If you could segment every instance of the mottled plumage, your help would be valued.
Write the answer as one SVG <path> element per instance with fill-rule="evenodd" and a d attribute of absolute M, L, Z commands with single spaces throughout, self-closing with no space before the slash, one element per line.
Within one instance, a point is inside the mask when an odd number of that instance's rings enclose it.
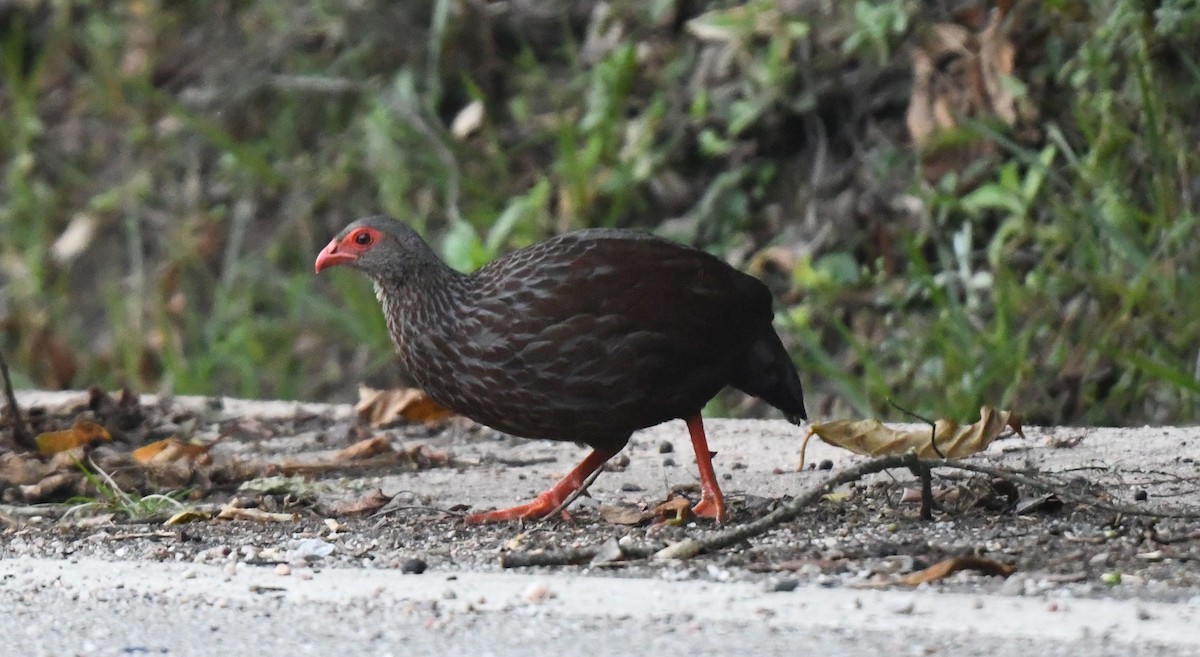
<path fill-rule="evenodd" d="M 387 217 L 372 217 L 350 224 L 320 255 L 317 268 L 345 262 L 372 277 L 399 355 L 413 377 L 434 400 L 483 424 L 521 437 L 583 442 L 610 456 L 622 448 L 633 431 L 674 419 L 696 419 L 705 403 L 727 385 L 766 400 L 795 423 L 805 418 L 801 387 L 795 368 L 772 326 L 772 299 L 765 285 L 707 253 L 642 233 L 619 230 L 586 230 L 557 237 L 502 257 L 471 274 L 463 275 L 447 267 L 409 227 Z M 374 241 L 364 246 L 354 242 L 365 230 Z"/>

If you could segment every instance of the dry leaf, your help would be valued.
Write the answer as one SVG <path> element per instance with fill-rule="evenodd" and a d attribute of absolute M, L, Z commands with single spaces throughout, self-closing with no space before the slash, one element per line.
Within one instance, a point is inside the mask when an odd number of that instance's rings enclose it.
<path fill-rule="evenodd" d="M 333 460 L 339 462 L 362 460 L 393 452 L 388 439 L 378 436 L 357 442 L 341 450 L 334 455 Z"/>
<path fill-rule="evenodd" d="M 811 425 L 802 445 L 800 462 L 797 469 L 803 469 L 807 444 L 812 435 L 816 435 L 828 444 L 868 456 L 874 456 L 913 453 L 922 458 L 936 458 L 940 456 L 933 449 L 929 428 L 904 431 L 890 428 L 875 419 L 863 420 L 844 420 Z M 934 441 L 945 458 L 958 458 L 982 451 L 1001 434 L 1005 427 L 1010 427 L 1023 438 L 1019 415 L 1012 411 L 997 411 L 987 405 L 981 408 L 981 421 L 964 427 L 951 420 L 940 419 L 935 422 Z"/>
<path fill-rule="evenodd" d="M 244 508 L 231 504 L 222 508 L 217 517 L 219 519 L 223 519 L 248 520 L 262 522 L 296 522 L 299 518 L 298 514 L 290 513 L 273 513 L 251 508 Z"/>
<path fill-rule="evenodd" d="M 89 420 L 77 419 L 70 429 L 42 433 L 35 438 L 39 453 L 48 456 L 79 447 L 84 447 L 97 442 L 112 441 L 109 433 L 102 425 Z"/>
<path fill-rule="evenodd" d="M 370 454 L 372 450 L 379 449 L 378 443 L 371 439 L 356 444 L 332 455 L 321 455 L 317 458 L 290 459 L 279 462 L 250 462 L 248 467 L 263 474 L 250 476 L 266 476 L 270 474 L 297 475 L 309 475 L 349 470 L 358 470 L 387 466 L 412 471 L 448 466 L 452 460 L 448 453 L 430 449 L 426 444 L 420 444 L 398 451 L 389 446 L 380 454 Z"/>
<path fill-rule="evenodd" d="M 51 474 L 34 484 L 19 486 L 18 489 L 24 501 L 30 503 L 70 496 L 70 494 L 79 492 L 80 485 L 84 480 L 82 474 L 77 471 L 69 471 Z"/>
<path fill-rule="evenodd" d="M 654 512 L 654 516 L 658 518 L 657 523 L 681 526 L 692 519 L 692 509 L 690 500 L 682 496 L 677 496 L 671 498 L 655 507 Z"/>
<path fill-rule="evenodd" d="M 176 513 L 164 522 L 164 526 L 174 526 L 193 522 L 210 520 L 212 517 L 210 513 L 194 509 L 187 509 Z"/>
<path fill-rule="evenodd" d="M 113 519 L 116 513 L 103 513 L 95 515 L 80 518 L 74 522 L 74 526 L 78 528 L 96 528 L 114 524 Z"/>
<path fill-rule="evenodd" d="M 156 463 L 156 464 L 183 461 L 199 464 L 211 464 L 212 459 L 208 452 L 211 446 L 184 442 L 175 437 L 171 437 L 148 444 L 133 451 L 131 455 L 135 462 L 143 464 Z"/>
<path fill-rule="evenodd" d="M 435 424 L 452 415 L 452 411 L 444 408 L 431 399 L 422 390 L 410 388 L 383 390 L 374 389 L 367 386 L 359 386 L 360 398 L 354 409 L 359 418 L 365 421 L 373 428 L 401 421 Z"/>
<path fill-rule="evenodd" d="M 944 578 L 953 573 L 963 570 L 976 570 L 986 575 L 1007 577 L 1018 570 L 1015 566 L 984 558 L 968 556 L 946 559 L 920 571 L 911 573 L 901 578 L 900 583 L 912 586 L 935 581 Z"/>
<path fill-rule="evenodd" d="M 602 519 L 610 524 L 625 525 L 637 525 L 647 518 L 647 514 L 641 510 L 628 507 L 613 505 L 601 504 L 599 508 L 599 514 Z"/>
<path fill-rule="evenodd" d="M 9 486 L 17 486 L 33 484 L 44 478 L 51 469 L 39 459 L 30 455 L 12 452 L 0 453 L 0 484 L 4 484 L 1 488 Z"/>
<path fill-rule="evenodd" d="M 926 33 L 922 43 L 912 51 L 913 85 L 905 122 L 915 147 L 922 152 L 922 163 L 926 180 L 933 183 L 950 171 L 967 172 L 973 163 L 992 157 L 998 150 L 993 141 L 961 133 L 959 128 L 969 121 L 992 118 L 1010 128 L 1022 120 L 1024 124 L 1032 124 L 1032 109 L 1020 106 L 1011 85 L 1004 82 L 1013 74 L 1016 48 L 1004 31 L 1003 11 L 992 12 L 986 24 L 977 32 L 957 23 L 934 24 Z"/>
<path fill-rule="evenodd" d="M 353 499 L 339 501 L 329 505 L 326 509 L 328 514 L 338 516 L 345 516 L 371 513 L 378 510 L 387 504 L 392 499 L 384 494 L 377 488 L 361 496 Z M 336 531 L 336 521 L 330 530 Z M 327 524 L 332 519 L 326 519 Z"/>

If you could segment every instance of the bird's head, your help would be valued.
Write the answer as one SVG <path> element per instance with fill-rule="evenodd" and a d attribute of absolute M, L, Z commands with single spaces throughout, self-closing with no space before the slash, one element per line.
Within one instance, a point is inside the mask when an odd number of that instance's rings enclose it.
<path fill-rule="evenodd" d="M 427 246 L 411 228 L 397 220 L 382 216 L 373 216 L 354 221 L 341 231 L 319 254 L 315 262 L 316 272 L 338 265 L 347 265 L 364 273 L 376 280 L 383 280 L 403 278 L 407 267 L 412 266 L 414 260 L 419 260 L 432 255 Z"/>

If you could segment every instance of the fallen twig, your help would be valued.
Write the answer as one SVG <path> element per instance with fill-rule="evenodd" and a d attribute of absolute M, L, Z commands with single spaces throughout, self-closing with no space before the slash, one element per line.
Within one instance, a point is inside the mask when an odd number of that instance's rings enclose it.
<path fill-rule="evenodd" d="M 947 458 L 936 443 L 936 422 L 914 412 L 900 405 L 890 398 L 887 399 L 888 403 L 895 408 L 905 414 L 911 417 L 919 420 L 929 425 L 930 429 L 930 447 L 939 458 L 943 459 Z M 931 512 L 928 518 L 924 512 L 925 508 L 924 505 L 925 499 L 923 498 L 923 508 L 922 518 L 927 519 L 931 518 Z M 927 479 L 927 470 L 925 475 L 922 480 Z"/>
<path fill-rule="evenodd" d="M 1057 495 L 1064 501 L 1092 507 L 1098 509 L 1126 515 L 1157 518 L 1186 519 L 1200 519 L 1200 510 L 1161 511 L 1149 508 L 1145 505 L 1123 505 L 1101 501 L 1092 497 L 1071 492 L 1067 487 L 1059 483 L 1043 480 L 1028 474 L 995 467 L 960 461 L 932 461 L 926 461 L 932 467 L 946 467 L 988 475 Z"/>
<path fill-rule="evenodd" d="M 878 472 L 899 467 L 915 468 L 921 466 L 922 460 L 912 455 L 890 455 L 867 461 L 835 474 L 819 484 L 808 489 L 779 508 L 753 521 L 701 539 L 690 538 L 671 545 L 654 554 L 655 559 L 686 559 L 706 551 L 718 550 L 763 533 L 801 514 L 806 508 L 841 486 Z"/>
<path fill-rule="evenodd" d="M 933 519 L 933 508 L 935 503 L 932 491 L 932 481 L 931 470 L 928 466 L 920 465 L 913 468 L 913 473 L 919 478 L 921 485 L 921 494 L 919 516 L 922 520 L 928 521 Z"/>
<path fill-rule="evenodd" d="M 871 474 L 902 467 L 907 468 L 918 474 L 940 468 L 960 470 L 986 475 L 1057 495 L 1064 501 L 1127 515 L 1161 518 L 1200 519 L 1200 510 L 1163 511 L 1139 506 L 1114 504 L 1072 492 L 1063 484 L 1038 478 L 1029 474 L 968 462 L 918 458 L 911 454 L 880 457 L 841 471 L 806 489 L 790 501 L 771 512 L 747 523 L 700 538 L 689 538 L 661 549 L 640 545 L 621 546 L 622 554 L 627 559 L 653 558 L 658 559 L 687 559 L 702 553 L 716 551 L 764 533 L 800 515 L 808 508 L 840 486 L 859 480 Z M 501 567 L 574 565 L 590 561 L 599 551 L 598 546 L 557 551 L 510 552 L 501 557 Z"/>
<path fill-rule="evenodd" d="M 749 523 L 723 531 L 703 539 L 686 539 L 662 549 L 636 545 L 622 547 L 622 553 L 628 559 L 638 559 L 653 556 L 657 558 L 688 558 L 701 552 L 719 549 L 765 532 L 777 525 L 799 515 L 803 510 L 840 486 L 860 479 L 870 474 L 893 468 L 909 466 L 914 467 L 921 462 L 914 456 L 901 455 L 881 457 L 837 473 L 816 486 L 812 487 L 785 505 Z M 520 565 L 572 565 L 588 561 L 598 553 L 599 547 L 589 547 L 558 551 L 513 552 L 502 555 L 501 562 L 502 567 L 514 567 Z"/>
<path fill-rule="evenodd" d="M 541 523 L 556 517 L 572 504 L 579 497 L 587 493 L 587 490 L 605 468 L 601 467 L 589 474 L 587 478 L 553 510 L 541 518 Z"/>
<path fill-rule="evenodd" d="M 2 354 L 0 354 L 0 373 L 3 379 L 4 390 L 8 405 L 8 413 L 11 417 L 13 437 L 17 445 L 28 450 L 37 450 L 37 445 L 25 422 L 16 399 L 7 364 Z"/>
<path fill-rule="evenodd" d="M 421 511 L 446 515 L 458 518 L 465 517 L 465 513 L 454 511 L 448 509 L 427 505 L 398 505 L 392 506 L 389 502 L 368 517 L 373 518 L 385 515 L 389 515 L 401 511 Z"/>
<path fill-rule="evenodd" d="M 500 567 L 505 568 L 544 566 L 579 565 L 590 562 L 598 552 L 598 548 L 590 547 L 550 551 L 538 550 L 523 552 L 505 552 L 500 555 Z"/>

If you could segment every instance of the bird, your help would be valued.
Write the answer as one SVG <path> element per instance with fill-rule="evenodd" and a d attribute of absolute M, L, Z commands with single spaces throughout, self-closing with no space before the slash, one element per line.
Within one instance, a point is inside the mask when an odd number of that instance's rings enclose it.
<path fill-rule="evenodd" d="M 537 519 L 551 514 L 627 444 L 634 431 L 680 418 L 686 423 L 699 471 L 701 498 L 692 510 L 695 517 L 725 522 L 726 504 L 716 478 L 700 411 L 727 385 L 765 401 L 796 425 L 807 419 L 799 373 L 773 325 L 773 299 L 765 284 L 707 252 L 636 230 L 595 228 L 570 232 L 505 254 L 473 272 L 461 274 L 443 262 L 411 226 L 388 216 L 369 216 L 350 223 L 321 250 L 315 262 L 316 273 L 335 266 L 347 266 L 366 275 L 372 281 L 401 363 L 430 399 L 481 424 L 518 437 L 583 443 L 592 451 L 559 482 L 527 504 L 467 516 L 468 524 Z"/>

